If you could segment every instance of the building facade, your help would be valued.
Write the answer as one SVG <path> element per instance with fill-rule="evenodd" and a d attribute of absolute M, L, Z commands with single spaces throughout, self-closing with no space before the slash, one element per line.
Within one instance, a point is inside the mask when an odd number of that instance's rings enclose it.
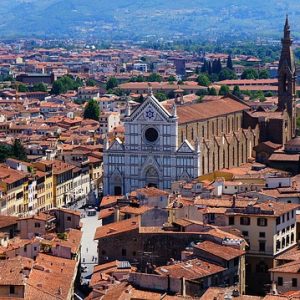
<path fill-rule="evenodd" d="M 103 155 L 104 165 L 104 194 L 125 194 L 142 187 L 147 186 L 153 186 L 162 189 L 171 189 L 171 182 L 181 179 L 191 179 L 200 176 L 200 151 L 199 144 L 196 140 L 193 147 L 186 139 L 180 145 L 178 142 L 178 118 L 175 106 L 172 113 L 165 109 L 151 93 L 150 93 L 146 100 L 133 112 L 128 111 L 127 116 L 124 121 L 125 129 L 125 140 L 116 139 L 111 145 L 107 145 Z"/>

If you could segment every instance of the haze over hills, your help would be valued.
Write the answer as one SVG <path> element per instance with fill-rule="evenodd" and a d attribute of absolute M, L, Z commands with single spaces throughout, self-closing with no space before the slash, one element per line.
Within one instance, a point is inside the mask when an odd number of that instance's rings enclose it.
<path fill-rule="evenodd" d="M 300 37 L 300 0 L 283 1 L 279 0 L 251 0 L 159 0 L 71 0 L 2 0 L 0 8 L 0 22 L 1 38 L 12 37 L 28 37 L 32 36 L 47 37 L 73 37 L 86 38 L 95 37 L 103 39 L 144 39 L 150 36 L 166 38 L 195 38 L 208 39 L 223 38 L 227 39 L 246 38 L 278 38 L 281 34 L 285 13 L 289 12 L 294 36 Z"/>

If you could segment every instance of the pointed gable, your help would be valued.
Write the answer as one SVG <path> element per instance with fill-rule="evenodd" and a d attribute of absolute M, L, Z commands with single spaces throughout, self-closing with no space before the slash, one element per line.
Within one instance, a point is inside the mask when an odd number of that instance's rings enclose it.
<path fill-rule="evenodd" d="M 109 150 L 120 151 L 124 151 L 124 149 L 125 149 L 123 144 L 121 140 L 118 138 L 117 137 L 109 148 Z"/>
<path fill-rule="evenodd" d="M 151 95 L 146 98 L 146 99 L 141 105 L 134 110 L 132 114 L 128 117 L 128 121 L 138 120 L 142 120 L 157 121 L 167 120 L 173 117 L 161 104 L 154 96 L 155 95 Z"/>
<path fill-rule="evenodd" d="M 185 140 L 178 149 L 177 152 L 180 153 L 193 153 L 195 151 L 194 147 L 190 144 L 188 140 Z"/>

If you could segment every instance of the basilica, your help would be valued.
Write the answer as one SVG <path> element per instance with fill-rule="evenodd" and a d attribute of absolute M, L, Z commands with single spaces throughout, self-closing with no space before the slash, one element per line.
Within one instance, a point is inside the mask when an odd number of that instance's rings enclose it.
<path fill-rule="evenodd" d="M 107 143 L 104 152 L 104 194 L 116 195 L 129 193 L 133 190 L 146 186 L 153 186 L 163 189 L 170 189 L 172 181 L 181 180 L 190 180 L 218 170 L 240 166 L 261 153 L 256 153 L 253 149 L 264 149 L 265 143 L 276 145 L 283 145 L 296 136 L 296 116 L 295 112 L 296 92 L 296 69 L 292 49 L 292 40 L 290 36 L 290 28 L 287 18 L 284 30 L 284 36 L 282 40 L 282 50 L 278 73 L 278 107 L 276 111 L 253 110 L 242 100 L 232 95 L 206 97 L 202 102 L 185 104 L 179 99 L 183 96 L 179 90 L 172 105 L 165 105 L 157 100 L 149 89 L 148 96 L 144 102 L 133 111 L 128 110 L 124 121 L 125 131 L 125 137 L 124 142 L 117 138 L 111 144 Z"/>

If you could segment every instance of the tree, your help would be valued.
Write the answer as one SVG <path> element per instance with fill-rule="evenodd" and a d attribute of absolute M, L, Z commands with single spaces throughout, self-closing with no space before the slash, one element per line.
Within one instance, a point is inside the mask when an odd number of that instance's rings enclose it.
<path fill-rule="evenodd" d="M 233 70 L 233 65 L 231 55 L 229 55 L 227 59 L 227 62 L 226 67 L 231 70 Z"/>
<path fill-rule="evenodd" d="M 275 95 L 270 91 L 266 91 L 264 94 L 265 97 L 272 97 Z"/>
<path fill-rule="evenodd" d="M 98 121 L 99 121 L 99 117 L 100 113 L 98 102 L 92 99 L 91 99 L 86 106 L 84 112 L 84 119 L 92 119 Z"/>
<path fill-rule="evenodd" d="M 201 68 L 201 73 L 208 73 L 208 62 L 209 61 L 205 60 Z"/>
<path fill-rule="evenodd" d="M 228 86 L 226 85 L 222 85 L 219 91 L 219 95 L 225 96 L 226 95 L 231 92 L 230 91 L 230 90 Z"/>
<path fill-rule="evenodd" d="M 168 77 L 168 82 L 171 83 L 171 82 L 175 82 L 176 80 L 175 76 L 171 75 Z"/>
<path fill-rule="evenodd" d="M 93 79 L 89 78 L 88 80 L 87 78 L 86 85 L 89 86 L 93 86 L 91 87 L 96 86 L 96 81 Z"/>
<path fill-rule="evenodd" d="M 196 93 L 196 95 L 201 97 L 207 95 L 208 95 L 208 89 L 200 89 L 202 90 L 198 90 Z"/>
<path fill-rule="evenodd" d="M 18 92 L 28 92 L 29 90 L 27 86 L 23 84 L 19 84 L 21 85 L 18 85 Z"/>
<path fill-rule="evenodd" d="M 250 69 L 245 69 L 241 76 L 241 79 L 257 79 L 259 78 L 259 74 L 258 74 L 257 70 L 256 70 L 252 68 L 248 68 Z"/>
<path fill-rule="evenodd" d="M 269 77 L 269 72 L 267 70 L 263 69 L 264 70 L 260 70 L 259 73 L 259 79 L 268 79 Z"/>
<path fill-rule="evenodd" d="M 130 79 L 130 82 L 144 82 L 145 80 L 145 78 L 141 75 L 137 75 L 139 76 L 135 76 Z"/>
<path fill-rule="evenodd" d="M 163 92 L 157 92 L 159 93 L 155 93 L 155 98 L 160 102 L 167 100 L 167 97 L 165 93 Z"/>
<path fill-rule="evenodd" d="M 137 102 L 142 103 L 144 102 L 144 98 L 142 94 L 141 94 L 137 100 Z"/>
<path fill-rule="evenodd" d="M 212 73 L 212 65 L 210 61 L 208 63 L 208 74 L 211 75 Z"/>
<path fill-rule="evenodd" d="M 219 74 L 221 72 L 222 68 L 221 60 L 219 58 L 218 60 L 214 60 L 212 64 L 212 73 Z"/>
<path fill-rule="evenodd" d="M 51 95 L 52 94 L 58 95 L 66 92 L 67 91 L 65 87 L 62 82 L 63 81 L 56 80 L 58 81 L 54 81 L 51 91 Z"/>
<path fill-rule="evenodd" d="M 243 96 L 240 90 L 239 86 L 234 86 L 234 88 L 232 94 L 236 96 L 237 97 L 242 99 L 243 97 Z"/>
<path fill-rule="evenodd" d="M 56 80 L 53 84 L 51 91 L 52 94 L 56 94 L 56 95 L 60 94 L 65 93 L 69 90 L 77 90 L 81 85 L 82 87 L 83 83 L 81 79 L 79 78 L 74 79 L 71 75 L 66 75 Z"/>
<path fill-rule="evenodd" d="M 216 96 L 217 94 L 217 92 L 215 88 L 213 87 L 208 89 L 208 94 L 211 95 Z"/>
<path fill-rule="evenodd" d="M 43 83 L 35 83 L 32 88 L 32 91 L 35 92 L 47 92 L 47 85 Z"/>
<path fill-rule="evenodd" d="M 151 73 L 147 79 L 148 82 L 161 82 L 162 80 L 162 76 L 160 74 L 156 73 L 152 73 L 152 75 Z"/>
<path fill-rule="evenodd" d="M 200 74 L 197 79 L 198 84 L 201 86 L 209 86 L 211 83 L 207 75 L 203 74 Z"/>
<path fill-rule="evenodd" d="M 27 157 L 25 149 L 21 143 L 19 139 L 15 139 L 14 142 L 14 144 L 12 146 L 12 153 L 13 157 L 17 158 L 18 159 L 23 161 L 27 161 Z"/>
<path fill-rule="evenodd" d="M 221 72 L 219 74 L 219 79 L 220 81 L 225 80 L 232 80 L 237 78 L 237 77 L 234 71 L 226 67 L 227 68 L 223 68 Z"/>
<path fill-rule="evenodd" d="M 116 88 L 118 85 L 118 80 L 114 77 L 110 77 L 106 84 L 106 90 L 108 90 Z"/>
<path fill-rule="evenodd" d="M 12 157 L 13 156 L 12 151 L 12 147 L 9 145 L 0 145 L 0 162 L 4 162 L 8 157 Z"/>

